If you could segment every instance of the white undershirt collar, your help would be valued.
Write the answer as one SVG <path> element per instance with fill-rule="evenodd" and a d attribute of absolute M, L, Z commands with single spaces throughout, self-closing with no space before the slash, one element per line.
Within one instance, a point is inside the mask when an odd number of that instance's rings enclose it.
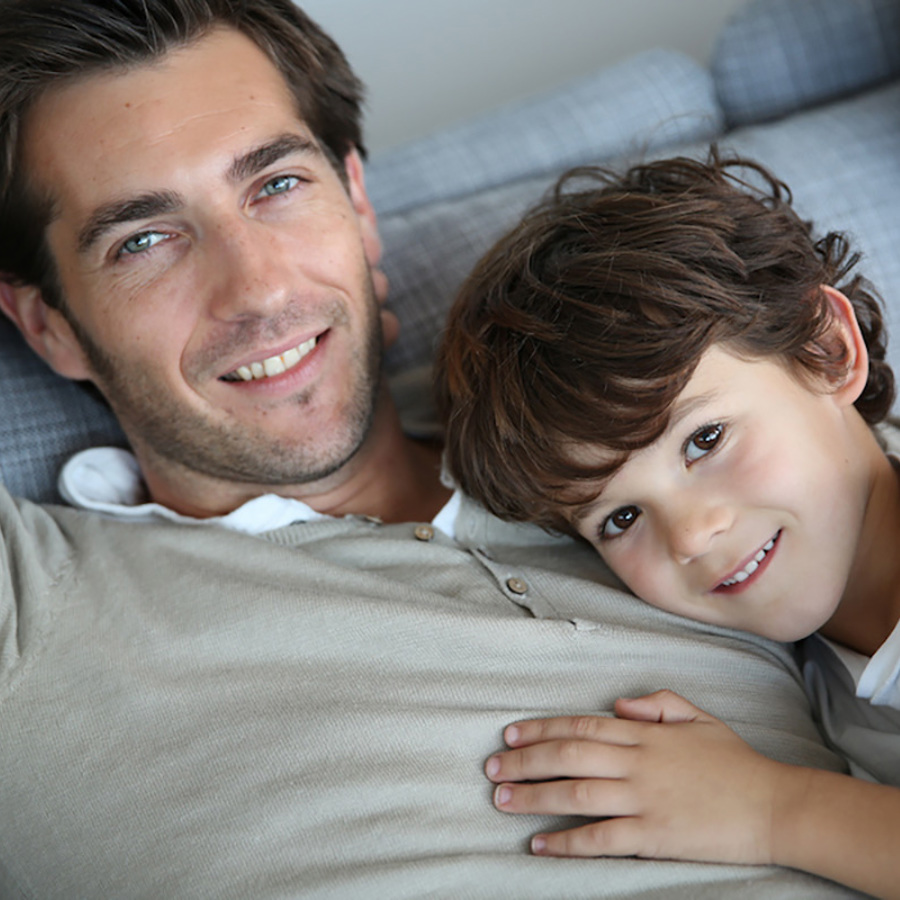
<path fill-rule="evenodd" d="M 71 458 L 62 468 L 58 484 L 61 495 L 75 507 L 130 521 L 150 521 L 157 519 L 200 526 L 214 525 L 253 535 L 284 527 L 291 524 L 327 520 L 333 517 L 318 512 L 301 501 L 269 493 L 253 498 L 226 515 L 201 519 L 180 514 L 158 503 L 146 500 L 146 491 L 136 459 L 131 452 L 119 448 L 99 447 L 82 451 Z M 454 536 L 456 514 L 461 503 L 457 490 L 431 523 L 450 536 Z"/>

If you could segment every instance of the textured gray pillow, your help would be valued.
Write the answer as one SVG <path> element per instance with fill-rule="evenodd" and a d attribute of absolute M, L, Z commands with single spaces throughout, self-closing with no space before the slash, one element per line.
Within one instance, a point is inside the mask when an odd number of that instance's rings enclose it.
<path fill-rule="evenodd" d="M 847 100 L 802 112 L 778 122 L 740 128 L 718 139 L 721 147 L 762 161 L 791 186 L 799 213 L 813 220 L 818 230 L 842 230 L 848 232 L 864 255 L 859 270 L 873 281 L 886 299 L 888 324 L 896 339 L 889 345 L 889 358 L 900 373 L 900 217 L 900 83 L 896 83 Z M 436 203 L 382 219 L 382 234 L 386 247 L 386 270 L 392 282 L 391 303 L 403 322 L 403 339 L 389 356 L 389 368 L 400 369 L 429 360 L 447 310 L 459 285 L 480 256 L 555 181 L 555 173 L 485 191 L 469 197 Z M 656 150 L 647 156 L 660 157 L 679 153 L 702 157 L 708 150 L 708 140 Z M 617 169 L 627 161 L 615 160 Z"/>
<path fill-rule="evenodd" d="M 749 0 L 724 28 L 714 48 L 711 69 L 729 127 L 773 119 L 814 104 L 844 96 L 900 75 L 900 2 L 896 0 Z"/>
<path fill-rule="evenodd" d="M 56 489 L 56 474 L 62 462 L 78 450 L 95 445 L 123 443 L 124 437 L 112 413 L 104 403 L 82 386 L 57 376 L 27 346 L 11 323 L 0 314 L 0 382 L 3 386 L 0 396 L 0 477 L 12 494 L 46 502 L 55 502 L 59 499 Z"/>
<path fill-rule="evenodd" d="M 373 157 L 368 166 L 367 185 L 370 197 L 381 216 L 434 202 L 459 197 L 518 180 L 566 168 L 588 160 L 608 158 L 687 141 L 711 137 L 721 131 L 722 119 L 710 73 L 689 57 L 675 51 L 652 50 L 612 65 L 550 92 L 520 102 Z"/>

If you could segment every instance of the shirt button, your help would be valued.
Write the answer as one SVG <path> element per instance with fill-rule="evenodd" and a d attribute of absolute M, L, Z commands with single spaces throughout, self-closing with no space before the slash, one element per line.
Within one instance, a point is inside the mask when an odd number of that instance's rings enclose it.
<path fill-rule="evenodd" d="M 420 524 L 414 529 L 414 534 L 417 540 L 426 542 L 433 540 L 435 533 L 434 528 L 430 525 L 424 524 Z"/>
<path fill-rule="evenodd" d="M 519 595 L 527 594 L 528 587 L 527 583 L 522 579 L 515 577 L 511 577 L 506 581 L 506 585 L 510 592 Z"/>

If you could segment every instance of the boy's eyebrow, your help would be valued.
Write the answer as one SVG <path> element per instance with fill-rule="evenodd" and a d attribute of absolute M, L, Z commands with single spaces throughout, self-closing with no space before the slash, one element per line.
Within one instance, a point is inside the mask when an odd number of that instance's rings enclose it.
<path fill-rule="evenodd" d="M 669 434 L 679 423 L 697 410 L 712 403 L 716 399 L 717 395 L 716 390 L 711 390 L 704 393 L 696 395 L 685 400 L 677 400 L 673 403 L 669 420 L 664 435 Z"/>
<path fill-rule="evenodd" d="M 102 205 L 93 211 L 77 234 L 77 252 L 83 256 L 97 243 L 102 236 L 120 224 L 175 212 L 185 205 L 185 199 L 175 191 L 152 191 L 122 200 L 118 200 Z M 251 177 L 284 157 L 295 154 L 305 154 L 319 157 L 323 155 L 319 146 L 312 140 L 297 134 L 284 133 L 234 158 L 226 173 L 227 179 L 234 184 Z"/>

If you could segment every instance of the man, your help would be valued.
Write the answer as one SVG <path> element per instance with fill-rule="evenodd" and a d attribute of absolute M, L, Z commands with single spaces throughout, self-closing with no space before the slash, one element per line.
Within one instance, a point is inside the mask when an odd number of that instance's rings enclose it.
<path fill-rule="evenodd" d="M 0 6 L 2 307 L 35 351 L 60 374 L 96 384 L 118 416 L 137 459 L 97 449 L 73 460 L 62 474 L 62 489 L 81 509 L 41 507 L 0 494 L 0 895 L 37 897 L 486 897 L 717 896 L 828 896 L 828 884 L 787 872 L 613 860 L 549 864 L 523 852 L 529 833 L 561 826 L 559 819 L 511 820 L 493 811 L 481 767 L 511 719 L 557 712 L 609 711 L 616 696 L 667 685 L 727 720 L 765 753 L 807 765 L 841 766 L 818 740 L 789 653 L 777 645 L 675 620 L 597 584 L 612 580 L 590 551 L 563 538 L 500 523 L 440 483 L 437 445 L 404 434 L 380 370 L 380 349 L 396 329 L 379 305 L 386 297 L 375 218 L 363 182 L 358 85 L 336 47 L 287 0 L 6 0 Z"/>

